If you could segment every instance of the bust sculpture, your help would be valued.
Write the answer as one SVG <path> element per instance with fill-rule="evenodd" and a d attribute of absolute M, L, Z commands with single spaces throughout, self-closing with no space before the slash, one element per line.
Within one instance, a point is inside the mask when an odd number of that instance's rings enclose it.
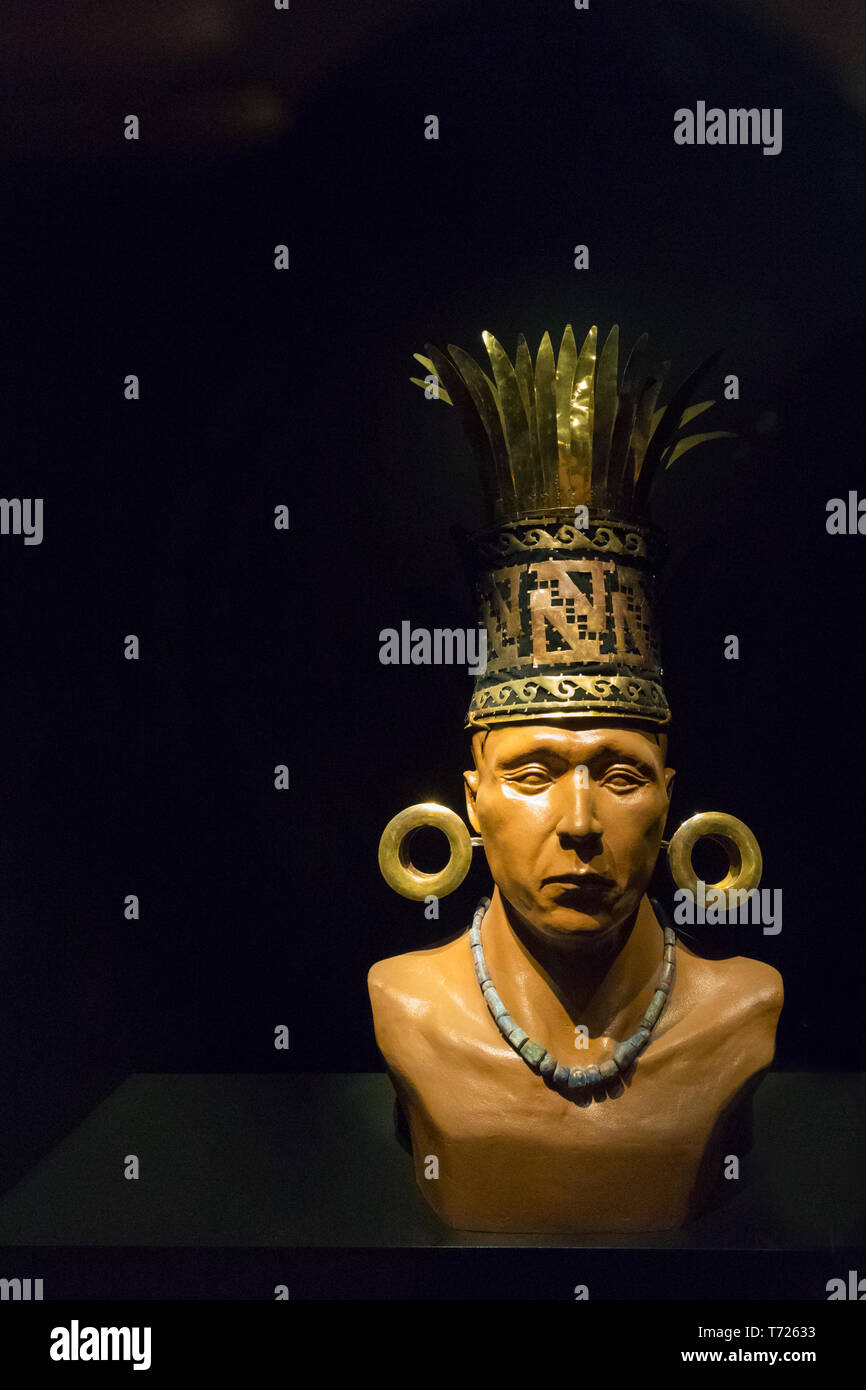
<path fill-rule="evenodd" d="M 656 412 L 660 379 L 641 375 L 642 338 L 620 377 L 615 328 L 596 362 L 595 328 L 579 352 L 568 327 L 556 363 L 546 334 L 533 367 L 523 338 L 513 367 L 495 339 L 485 334 L 493 381 L 458 347 L 422 358 L 438 391 L 459 408 L 479 454 L 495 524 L 478 538 L 480 617 L 487 637 L 488 665 L 478 678 L 468 718 L 474 767 L 464 773 L 467 817 L 486 856 L 494 886 L 468 929 L 440 944 L 376 963 L 368 976 L 376 1037 L 408 1125 L 418 1186 L 444 1223 L 460 1229 L 507 1232 L 619 1232 L 676 1229 L 698 1212 L 718 1179 L 732 1122 L 772 1060 L 783 989 L 778 971 L 754 959 L 705 960 L 680 941 L 661 903 L 646 896 L 665 833 L 674 772 L 667 764 L 670 714 L 662 687 L 652 597 L 658 540 L 647 520 L 649 493 L 659 469 L 706 436 L 676 437 L 707 403 L 684 409 L 698 374 Z M 442 809 L 425 806 L 396 819 L 383 838 L 379 863 L 397 891 L 418 899 L 449 888 L 467 869 L 470 839 Z M 751 833 L 733 818 L 707 817 L 708 833 L 721 832 L 733 853 L 726 886 L 755 888 L 761 860 Z M 406 851 L 410 830 L 426 821 L 443 825 L 455 851 L 444 877 L 414 871 Z M 680 837 L 679 882 L 695 883 L 689 852 L 701 827 L 685 824 Z"/>

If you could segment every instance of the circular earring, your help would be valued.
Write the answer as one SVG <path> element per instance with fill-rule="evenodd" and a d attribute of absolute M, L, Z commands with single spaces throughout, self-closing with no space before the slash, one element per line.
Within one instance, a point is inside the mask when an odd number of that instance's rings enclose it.
<path fill-rule="evenodd" d="M 670 871 L 677 887 L 697 893 L 698 880 L 692 862 L 692 853 L 700 838 L 708 837 L 721 846 L 728 855 L 728 870 L 726 876 L 717 883 L 705 885 L 707 889 L 750 891 L 759 885 L 762 872 L 762 855 L 756 838 L 748 826 L 730 814 L 717 812 L 697 813 L 682 823 L 667 845 L 667 854 Z"/>
<path fill-rule="evenodd" d="M 380 839 L 378 858 L 380 871 L 391 888 L 403 897 L 422 902 L 429 895 L 441 897 L 453 892 L 464 880 L 471 864 L 473 846 L 481 843 L 481 837 L 472 837 L 466 825 L 457 814 L 448 808 L 435 803 L 420 803 L 400 812 L 388 823 Z M 413 865 L 409 853 L 412 835 L 419 829 L 429 825 L 442 831 L 449 843 L 450 857 L 444 868 L 434 873 L 423 872 Z"/>

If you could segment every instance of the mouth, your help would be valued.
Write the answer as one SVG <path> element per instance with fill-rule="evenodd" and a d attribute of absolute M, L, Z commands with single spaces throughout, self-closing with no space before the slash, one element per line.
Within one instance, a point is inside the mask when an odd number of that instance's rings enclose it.
<path fill-rule="evenodd" d="M 542 880 L 542 887 L 549 885 L 586 894 L 598 895 L 615 887 L 614 881 L 591 871 L 582 871 L 547 877 Z"/>

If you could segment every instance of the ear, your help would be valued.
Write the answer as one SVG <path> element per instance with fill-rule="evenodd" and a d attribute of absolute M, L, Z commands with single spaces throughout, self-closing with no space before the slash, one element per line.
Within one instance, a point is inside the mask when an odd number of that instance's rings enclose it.
<path fill-rule="evenodd" d="M 665 785 L 667 798 L 670 803 L 674 780 L 677 772 L 674 769 L 665 767 L 664 771 Z"/>
<path fill-rule="evenodd" d="M 474 769 L 463 774 L 467 816 L 472 828 L 477 834 L 481 833 L 477 814 L 476 801 L 480 777 L 478 770 Z"/>

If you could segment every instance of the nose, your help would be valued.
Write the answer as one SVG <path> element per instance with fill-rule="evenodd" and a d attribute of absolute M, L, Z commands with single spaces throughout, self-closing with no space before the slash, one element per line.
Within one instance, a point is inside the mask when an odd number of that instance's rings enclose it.
<path fill-rule="evenodd" d="M 602 827 L 596 813 L 592 786 L 581 785 L 581 780 L 585 780 L 576 769 L 573 777 L 562 781 L 563 802 L 557 832 L 562 839 L 582 840 L 600 837 L 602 833 Z"/>

